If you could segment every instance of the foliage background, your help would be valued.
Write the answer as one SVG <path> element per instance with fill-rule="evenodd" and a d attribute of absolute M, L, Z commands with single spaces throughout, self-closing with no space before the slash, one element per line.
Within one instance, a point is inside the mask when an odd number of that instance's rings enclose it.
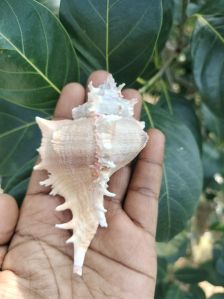
<path fill-rule="evenodd" d="M 38 116 L 50 118 L 61 89 L 68 82 L 77 81 L 84 83 L 89 74 L 95 69 L 105 69 L 112 72 L 118 84 L 123 82 L 140 90 L 144 100 L 142 117 L 148 127 L 157 127 L 166 134 L 166 151 L 160 200 L 157 236 L 158 246 L 158 275 L 156 299 L 196 299 L 210 298 L 215 299 L 224 299 L 223 287 L 224 283 L 224 226 L 223 222 L 224 198 L 224 20 L 224 0 L 138 0 L 90 0 L 86 1 L 70 0 L 1 0 L 0 6 L 0 173 L 4 190 L 15 196 L 20 204 L 24 195 L 32 167 L 36 159 L 36 149 L 40 141 L 40 134 L 33 117 Z M 221 286 L 216 290 L 211 286 Z"/>

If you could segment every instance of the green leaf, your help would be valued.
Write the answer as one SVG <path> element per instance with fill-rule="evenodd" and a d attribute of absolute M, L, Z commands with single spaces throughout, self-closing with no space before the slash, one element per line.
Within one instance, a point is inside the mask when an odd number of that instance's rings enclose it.
<path fill-rule="evenodd" d="M 219 274 L 223 276 L 224 276 L 224 256 L 220 257 L 216 262 L 216 269 Z"/>
<path fill-rule="evenodd" d="M 167 272 L 167 263 L 166 259 L 158 257 L 157 262 L 157 283 L 158 283 L 162 281 L 166 278 Z"/>
<path fill-rule="evenodd" d="M 197 205 L 202 188 L 202 168 L 199 150 L 193 135 L 187 127 L 173 116 L 170 116 L 166 111 L 150 105 L 145 104 L 144 109 L 143 118 L 146 122 L 146 126 L 148 127 L 152 126 L 152 120 L 155 127 L 159 129 L 165 134 L 166 138 L 165 156 L 163 176 L 159 202 L 159 211 L 157 233 L 157 241 L 168 241 L 180 232 L 186 227 L 187 222 L 193 214 Z"/>
<path fill-rule="evenodd" d="M 207 271 L 203 269 L 190 267 L 184 267 L 175 271 L 174 274 L 175 278 L 180 281 L 186 283 L 197 283 L 206 280 L 207 276 Z"/>
<path fill-rule="evenodd" d="M 224 17 L 205 17 L 201 15 L 197 15 L 198 21 L 195 29 L 193 34 L 192 43 L 192 50 L 193 66 L 194 76 L 195 80 L 203 99 L 208 106 L 211 110 L 213 112 L 220 117 L 224 117 L 224 87 L 223 83 L 224 77 L 223 59 L 224 47 Z"/>
<path fill-rule="evenodd" d="M 161 242 L 157 243 L 157 253 L 159 257 L 161 257 L 165 258 L 168 263 L 172 263 L 176 262 L 179 258 L 184 256 L 186 255 L 187 247 L 189 243 L 189 237 L 187 232 L 186 231 L 182 231 L 181 233 L 176 236 L 171 240 L 168 242 Z"/>
<path fill-rule="evenodd" d="M 35 116 L 48 117 L 50 116 L 45 113 L 38 112 L 34 110 L 20 107 L 13 104 L 0 99 L 0 155 L 1 159 L 0 164 L 0 175 L 4 177 L 8 176 L 12 177 L 13 176 L 20 171 L 24 164 L 33 159 L 36 155 L 36 149 L 39 145 L 40 139 L 40 133 L 35 123 Z"/>
<path fill-rule="evenodd" d="M 167 283 L 161 282 L 163 283 L 157 283 L 156 286 L 155 295 L 155 299 L 164 299 L 166 295 L 167 291 L 168 287 L 169 289 L 169 284 Z"/>
<path fill-rule="evenodd" d="M 8 177 L 4 177 L 4 181 L 3 179 L 4 185 L 4 192 L 10 194 L 16 198 L 17 202 L 20 206 L 22 202 L 27 189 L 30 177 L 31 172 L 37 158 L 36 156 L 33 158 L 28 160 L 21 168 L 17 169 L 14 174 Z"/>
<path fill-rule="evenodd" d="M 202 289 L 199 287 L 195 285 L 192 285 L 188 291 L 183 290 L 177 285 L 173 284 L 169 289 L 165 299 L 206 299 L 205 295 Z M 163 299 L 165 298 L 160 298 Z"/>
<path fill-rule="evenodd" d="M 168 290 L 168 291 L 164 299 L 188 299 L 187 294 L 187 293 L 183 291 L 179 288 L 180 287 L 176 285 L 172 285 Z"/>
<path fill-rule="evenodd" d="M 215 242 L 215 243 L 213 247 L 213 260 L 216 261 L 221 257 L 224 257 L 224 240 L 223 238 L 219 240 Z"/>
<path fill-rule="evenodd" d="M 173 11 L 174 5 L 173 0 L 162 0 L 163 10 L 163 18 L 161 30 L 158 39 L 157 44 L 157 48 L 159 51 L 159 52 L 163 49 L 166 42 L 170 33 L 171 27 L 172 27 L 173 17 Z"/>
<path fill-rule="evenodd" d="M 78 80 L 79 76 L 78 62 L 75 53 L 68 35 L 57 18 L 47 8 L 35 1 L 31 0 L 24 0 L 21 6 L 21 1 L 13 0 L 2 0 L 0 3 L 0 98 L 8 102 L 21 106 L 39 109 L 50 108 L 54 107 L 62 87 L 69 82 Z"/>
<path fill-rule="evenodd" d="M 197 118 L 193 104 L 182 95 L 178 94 L 170 93 L 169 96 L 170 100 L 170 104 L 172 107 L 172 111 L 174 116 L 180 121 L 181 121 L 190 129 L 196 140 L 199 148 L 201 149 L 202 145 L 201 129 L 198 117 Z M 168 103 L 164 96 L 162 96 L 159 101 L 158 105 L 164 109 L 169 113 L 170 113 Z"/>
<path fill-rule="evenodd" d="M 173 21 L 173 1 L 171 0 L 162 0 L 163 8 L 163 17 L 162 26 L 158 37 L 156 46 L 154 54 L 154 57 L 160 53 L 163 49 L 169 37 Z M 156 59 L 152 59 L 152 60 L 145 69 L 143 73 L 141 74 L 141 78 L 148 80 L 157 72 L 157 68 L 155 65 L 154 60 Z"/>
<path fill-rule="evenodd" d="M 90 0 L 86 1 L 72 0 L 62 0 L 60 8 L 60 18 L 73 39 L 73 43 L 78 53 L 81 62 L 81 66 L 87 75 L 92 71 L 98 69 L 105 69 L 111 72 L 115 77 L 118 82 L 125 82 L 127 85 L 133 83 L 138 76 L 140 76 L 149 63 L 158 37 L 161 29 L 163 8 L 161 0 L 142 0 L 138 1 L 132 0 Z"/>
<path fill-rule="evenodd" d="M 214 133 L 218 139 L 219 143 L 221 143 L 224 138 L 224 119 L 217 117 L 204 103 L 202 106 L 202 112 L 204 123 L 205 128 L 210 132 Z"/>
<path fill-rule="evenodd" d="M 219 293 L 215 294 L 208 298 L 211 299 L 224 299 L 224 294 L 223 293 L 221 294 L 222 293 Z"/>
<path fill-rule="evenodd" d="M 209 142 L 204 142 L 203 147 L 203 152 L 202 156 L 204 172 L 204 188 L 205 188 L 209 187 L 213 189 L 218 190 L 222 189 L 224 186 L 224 184 L 220 182 L 220 183 L 215 179 L 215 175 L 217 175 L 224 176 L 224 156 L 223 154 L 213 143 Z"/>
<path fill-rule="evenodd" d="M 187 8 L 186 13 L 188 17 L 190 17 L 196 13 L 200 10 L 200 6 L 198 4 L 194 3 L 189 3 L 187 6 Z"/>
<path fill-rule="evenodd" d="M 224 224 L 223 223 L 215 222 L 217 223 L 213 223 L 209 228 L 209 230 L 213 231 L 217 231 L 222 232 L 224 233 Z"/>
<path fill-rule="evenodd" d="M 208 275 L 206 280 L 212 284 L 216 286 L 224 286 L 224 276 L 219 274 L 216 269 L 216 268 L 215 264 L 213 260 L 206 262 L 201 265 L 200 264 L 200 268 L 205 269 L 207 271 Z"/>
<path fill-rule="evenodd" d="M 194 284 L 190 286 L 190 289 L 188 293 L 188 299 L 206 299 L 206 296 L 203 290 L 198 285 L 194 285 Z"/>
<path fill-rule="evenodd" d="M 41 3 L 45 6 L 49 8 L 55 15 L 59 15 L 59 9 L 61 0 L 37 0 L 37 2 Z"/>
<path fill-rule="evenodd" d="M 183 19 L 185 16 L 186 1 L 182 0 L 173 0 L 174 2 L 174 24 L 180 26 L 182 25 Z"/>
<path fill-rule="evenodd" d="M 224 0 L 206 0 L 206 2 L 200 5 L 195 5 L 191 4 L 189 11 L 190 12 L 191 10 L 191 14 L 190 13 L 187 15 L 192 15 L 194 13 L 199 13 L 205 15 L 223 15 L 224 13 Z"/>

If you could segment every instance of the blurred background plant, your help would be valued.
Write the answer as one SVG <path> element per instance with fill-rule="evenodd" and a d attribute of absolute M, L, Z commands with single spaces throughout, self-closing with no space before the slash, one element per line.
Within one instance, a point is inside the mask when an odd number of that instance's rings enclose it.
<path fill-rule="evenodd" d="M 50 118 L 61 89 L 67 82 L 78 81 L 84 84 L 91 71 L 98 69 L 105 69 L 112 72 L 117 81 L 139 89 L 143 97 L 143 107 L 142 118 L 146 123 L 146 127 L 156 127 L 162 130 L 166 136 L 166 144 L 164 172 L 159 205 L 159 214 L 157 234 L 158 272 L 156 299 L 224 299 L 224 120 L 224 0 L 200 0 L 196 1 L 184 0 L 90 0 L 86 1 L 70 0 L 24 0 L 23 2 L 14 0 L 2 0 L 0 4 L 0 171 L 4 191 L 13 194 L 21 204 L 36 156 L 35 150 L 40 143 L 40 135 L 33 118 L 37 115 Z"/>

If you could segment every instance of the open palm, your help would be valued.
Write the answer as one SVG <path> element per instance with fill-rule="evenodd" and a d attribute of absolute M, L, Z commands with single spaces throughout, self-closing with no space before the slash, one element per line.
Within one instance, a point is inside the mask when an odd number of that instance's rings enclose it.
<path fill-rule="evenodd" d="M 161 180 L 164 140 L 163 134 L 154 129 L 149 131 L 149 143 L 139 156 L 135 169 L 131 178 L 131 165 L 126 166 L 113 175 L 110 181 L 110 190 L 118 195 L 113 199 L 105 199 L 105 206 L 108 211 L 106 215 L 109 228 L 105 229 L 99 228 L 86 255 L 82 277 L 73 274 L 73 246 L 64 244 L 71 232 L 56 229 L 54 224 L 67 222 L 71 216 L 70 211 L 56 212 L 55 208 L 64 201 L 60 196 L 53 197 L 48 195 L 49 189 L 40 186 L 39 181 L 43 180 L 48 174 L 43 171 L 35 171 L 32 175 L 28 190 L 21 209 L 15 232 L 14 229 L 17 218 L 17 211 L 14 200 L 6 195 L 1 195 L 0 200 L 0 259 L 1 270 L 0 274 L 0 298 L 12 299 L 37 298 L 52 299 L 95 298 L 154 299 L 156 270 L 155 234 L 157 218 L 158 198 Z M 75 82 L 66 86 L 63 90 L 55 112 L 55 119 L 71 118 L 71 108 L 83 103 L 85 98 L 85 91 L 83 87 Z M 99 71 L 92 74 L 90 78 L 95 85 L 102 83 L 108 74 L 103 71 Z M 123 92 L 126 98 L 140 98 L 138 91 L 128 89 Z M 140 103 L 136 108 L 135 117 L 138 118 L 140 113 Z M 4 245 L 12 235 L 9 246 Z"/>

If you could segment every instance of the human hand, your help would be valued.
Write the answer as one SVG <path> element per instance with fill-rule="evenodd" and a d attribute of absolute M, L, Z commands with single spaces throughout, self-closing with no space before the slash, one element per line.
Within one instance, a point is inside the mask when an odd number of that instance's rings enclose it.
<path fill-rule="evenodd" d="M 33 172 L 15 231 L 14 228 L 17 220 L 18 212 L 14 201 L 6 195 L 0 195 L 0 266 L 2 270 L 0 274 L 0 298 L 13 299 L 35 298 L 42 299 L 71 299 L 92 298 L 153 299 L 156 279 L 156 263 L 155 236 L 157 219 L 158 199 L 161 182 L 164 144 L 164 135 L 159 131 L 153 128 L 149 133 L 149 142 L 140 154 L 132 178 L 130 165 L 121 169 L 111 177 L 109 191 L 116 193 L 116 197 L 112 199 L 105 199 L 106 216 L 109 228 L 99 228 L 86 255 L 82 277 L 73 274 L 73 247 L 64 243 L 69 236 L 69 231 L 60 230 L 55 228 L 55 224 L 67 222 L 71 216 L 70 211 L 56 212 L 54 208 L 63 202 L 63 198 L 50 196 L 48 188 L 40 186 L 39 182 L 47 177 L 46 171 L 37 171 Z M 71 83 L 63 89 L 54 114 L 55 119 L 71 118 L 71 111 L 73 107 L 82 104 L 85 98 L 85 90 L 80 84 Z M 104 81 L 108 74 L 102 70 L 93 73 L 90 78 L 95 86 Z M 126 98 L 141 98 L 136 90 L 127 89 L 122 92 Z M 139 119 L 141 106 L 137 103 L 134 116 Z M 12 240 L 7 248 L 6 244 L 12 235 Z"/>

